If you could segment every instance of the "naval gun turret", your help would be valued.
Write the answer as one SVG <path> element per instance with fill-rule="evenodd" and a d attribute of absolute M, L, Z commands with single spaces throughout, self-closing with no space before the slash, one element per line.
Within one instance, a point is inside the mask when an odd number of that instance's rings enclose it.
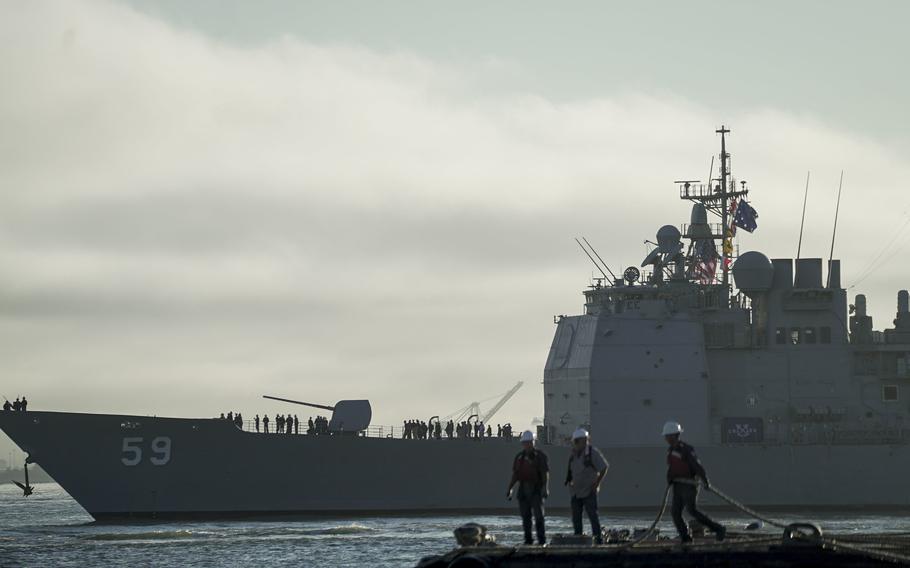
<path fill-rule="evenodd" d="M 332 412 L 328 427 L 330 433 L 358 433 L 368 428 L 371 420 L 372 412 L 369 400 L 341 400 L 333 406 L 324 405 L 271 396 L 263 394 L 263 398 L 311 407 Z"/>

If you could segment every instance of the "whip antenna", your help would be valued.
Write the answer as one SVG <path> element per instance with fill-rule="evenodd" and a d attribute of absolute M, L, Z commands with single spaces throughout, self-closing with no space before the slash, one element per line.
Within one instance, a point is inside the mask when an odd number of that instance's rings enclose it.
<path fill-rule="evenodd" d="M 709 187 L 711 185 L 713 173 L 714 156 L 712 153 L 711 160 L 709 170 L 708 183 Z"/>
<path fill-rule="evenodd" d="M 616 277 L 614 273 L 610 270 L 608 265 L 602 259 L 591 244 L 587 240 L 584 236 L 583 239 L 585 243 L 596 256 L 600 261 L 602 265 L 606 268 L 615 281 Z"/>
<path fill-rule="evenodd" d="M 831 273 L 831 264 L 833 260 L 833 255 L 837 225 L 843 178 L 844 173 L 842 169 L 840 177 L 834 223 L 831 246 L 829 257 L 829 267 L 826 287 L 830 287 Z"/>
<path fill-rule="evenodd" d="M 809 183 L 810 172 L 807 170 L 807 176 L 802 213 L 802 217 L 801 222 L 796 259 L 800 259 L 801 244 L 803 233 L 805 217 Z"/>
<path fill-rule="evenodd" d="M 591 255 L 576 237 L 575 240 L 594 265 L 600 271 L 606 281 L 607 276 Z"/>

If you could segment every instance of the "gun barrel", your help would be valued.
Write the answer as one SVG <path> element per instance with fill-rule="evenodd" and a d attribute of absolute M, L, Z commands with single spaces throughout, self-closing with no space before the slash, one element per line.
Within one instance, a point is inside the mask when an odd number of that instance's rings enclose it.
<path fill-rule="evenodd" d="M 335 407 L 332 406 L 322 405 L 289 399 L 271 396 L 267 395 L 263 395 L 263 398 L 268 399 L 291 403 L 301 405 L 312 407 L 329 411 L 334 411 Z"/>

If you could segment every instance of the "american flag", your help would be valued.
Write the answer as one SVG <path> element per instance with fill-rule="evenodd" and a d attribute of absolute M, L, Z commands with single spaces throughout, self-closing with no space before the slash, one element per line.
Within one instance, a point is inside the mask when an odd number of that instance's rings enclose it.
<path fill-rule="evenodd" d="M 695 246 L 694 262 L 691 269 L 692 277 L 701 284 L 709 284 L 713 283 L 716 272 L 718 255 L 713 240 L 705 239 L 697 242 Z"/>

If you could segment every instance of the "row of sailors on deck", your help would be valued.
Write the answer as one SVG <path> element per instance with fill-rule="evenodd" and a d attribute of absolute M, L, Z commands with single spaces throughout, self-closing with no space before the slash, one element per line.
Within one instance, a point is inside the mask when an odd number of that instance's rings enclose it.
<path fill-rule="evenodd" d="M 440 422 L 428 423 L 418 420 L 408 420 L 403 423 L 402 439 L 428 439 L 433 438 L 437 439 L 441 438 L 442 430 Z"/>
<path fill-rule="evenodd" d="M 402 439 L 442 439 L 443 430 L 448 439 L 455 437 L 480 439 L 485 437 L 489 438 L 493 437 L 492 425 L 485 426 L 483 422 L 472 423 L 468 421 L 461 422 L 456 425 L 454 421 L 448 420 L 444 429 L 439 421 L 429 423 L 418 420 L 408 420 L 403 423 Z M 508 423 L 504 425 L 497 424 L 496 438 L 512 438 L 512 426 Z"/>
<path fill-rule="evenodd" d="M 300 424 L 297 415 L 286 415 L 277 414 L 272 422 L 275 433 L 299 434 Z M 329 433 L 329 420 L 323 416 L 317 416 L 314 420 L 311 416 L 308 420 L 306 434 L 311 435 L 323 435 Z M 257 413 L 253 420 L 253 426 L 256 432 L 270 433 L 270 419 L 268 415 L 263 415 L 262 419 Z M 223 412 L 219 418 L 232 422 L 237 428 L 242 430 L 244 427 L 244 421 L 241 413 L 228 412 L 225 416 Z"/>
<path fill-rule="evenodd" d="M 9 400 L 5 400 L 3 406 L 3 410 L 7 412 L 11 411 L 20 412 L 24 412 L 27 410 L 27 406 L 28 402 L 24 396 L 21 399 L 17 397 L 15 401 L 11 404 Z"/>

